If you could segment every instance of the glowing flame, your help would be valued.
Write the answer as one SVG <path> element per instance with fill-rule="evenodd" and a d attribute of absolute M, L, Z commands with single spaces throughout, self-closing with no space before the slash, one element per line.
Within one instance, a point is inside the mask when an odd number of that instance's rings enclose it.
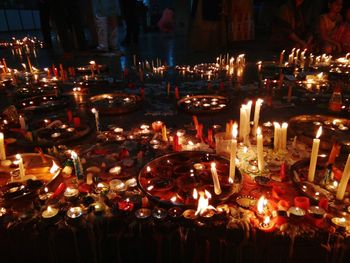
<path fill-rule="evenodd" d="M 54 174 L 61 168 L 53 161 L 52 165 L 50 169 L 50 173 L 53 174 Z"/>
<path fill-rule="evenodd" d="M 213 206 L 209 205 L 209 201 L 211 197 L 211 195 L 206 189 L 205 192 L 200 192 L 199 195 L 200 196 L 198 202 L 197 210 L 195 214 L 198 215 L 198 214 L 202 215 L 204 213 L 208 210 L 215 210 L 215 208 Z"/>
<path fill-rule="evenodd" d="M 275 129 L 280 128 L 280 124 L 277 122 L 272 123 L 274 124 Z"/>
<path fill-rule="evenodd" d="M 150 166 L 148 166 L 147 165 L 146 170 L 148 173 L 152 171 L 151 170 Z"/>
<path fill-rule="evenodd" d="M 95 65 L 96 64 L 95 61 L 90 61 L 89 64 L 91 65 Z"/>
<path fill-rule="evenodd" d="M 317 132 L 316 137 L 317 139 L 321 136 L 322 132 L 322 126 L 320 126 Z"/>
<path fill-rule="evenodd" d="M 216 170 L 216 163 L 214 162 L 211 163 L 211 168 L 212 170 Z"/>
<path fill-rule="evenodd" d="M 94 115 L 95 114 L 97 113 L 97 110 L 94 108 L 92 108 L 91 111 Z"/>
<path fill-rule="evenodd" d="M 20 154 L 16 154 L 16 156 L 15 156 L 17 160 L 21 161 L 20 160 L 22 159 Z"/>
<path fill-rule="evenodd" d="M 46 186 L 44 189 L 45 194 L 46 193 L 48 193 L 48 188 Z"/>
<path fill-rule="evenodd" d="M 233 183 L 233 179 L 230 177 L 229 177 L 228 181 L 231 185 Z"/>
<path fill-rule="evenodd" d="M 267 199 L 263 196 L 261 196 L 258 201 L 257 204 L 257 209 L 259 213 L 263 213 L 267 205 Z"/>
<path fill-rule="evenodd" d="M 287 129 L 288 127 L 288 123 L 284 122 L 283 124 L 282 122 L 282 128 Z"/>
<path fill-rule="evenodd" d="M 176 202 L 177 198 L 178 197 L 174 196 L 170 199 L 172 202 Z"/>
<path fill-rule="evenodd" d="M 188 145 L 194 146 L 193 145 L 195 144 L 191 141 L 188 141 Z"/>
<path fill-rule="evenodd" d="M 257 129 L 257 135 L 261 135 L 261 128 L 259 126 Z"/>
<path fill-rule="evenodd" d="M 264 219 L 263 224 L 265 225 L 269 225 L 270 223 L 270 216 L 265 216 Z"/>
<path fill-rule="evenodd" d="M 238 131 L 238 127 L 237 123 L 234 123 L 232 127 L 232 136 L 235 140 L 237 137 Z"/>
<path fill-rule="evenodd" d="M 52 209 L 50 205 L 47 207 L 47 212 L 50 213 L 52 212 Z"/>
<path fill-rule="evenodd" d="M 147 190 L 150 191 L 155 187 L 152 185 L 151 185 L 147 187 Z"/>
<path fill-rule="evenodd" d="M 196 189 L 193 190 L 193 195 L 192 195 L 195 200 L 199 199 L 198 198 L 198 193 Z"/>

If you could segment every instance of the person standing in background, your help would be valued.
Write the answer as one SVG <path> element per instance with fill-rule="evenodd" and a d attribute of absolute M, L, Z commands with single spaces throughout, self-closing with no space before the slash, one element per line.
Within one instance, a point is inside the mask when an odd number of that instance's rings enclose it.
<path fill-rule="evenodd" d="M 321 15 L 319 23 L 320 42 L 321 52 L 329 53 L 342 52 L 342 45 L 340 41 L 340 35 L 339 28 L 342 21 L 342 17 L 340 13 L 342 9 L 343 1 L 341 0 L 328 0 L 328 13 Z"/>
<path fill-rule="evenodd" d="M 78 0 L 62 0 L 56 1 L 50 0 L 51 11 L 53 19 L 56 25 L 57 31 L 61 45 L 65 53 L 64 56 L 70 56 L 70 53 L 74 50 L 75 46 L 74 42 L 76 39 L 77 48 L 82 51 L 87 49 L 86 42 L 84 33 L 84 29 L 82 25 L 81 16 Z"/>
<path fill-rule="evenodd" d="M 98 39 L 98 43 L 97 50 L 103 52 L 108 52 L 109 50 L 114 51 L 119 51 L 120 49 L 118 41 L 118 17 L 120 17 L 121 13 L 120 9 L 119 0 L 93 0 L 93 8 L 95 16 L 95 20 L 97 29 Z"/>
<path fill-rule="evenodd" d="M 50 27 L 50 4 L 49 0 L 39 0 L 38 2 L 38 6 L 40 17 L 40 21 L 41 29 L 43 36 L 44 48 L 52 48 L 51 32 Z"/>
<path fill-rule="evenodd" d="M 127 29 L 125 41 L 124 40 L 125 45 L 136 44 L 138 44 L 139 30 L 139 12 L 137 8 L 137 0 L 122 0 L 121 3 L 122 16 L 124 17 L 126 24 Z"/>

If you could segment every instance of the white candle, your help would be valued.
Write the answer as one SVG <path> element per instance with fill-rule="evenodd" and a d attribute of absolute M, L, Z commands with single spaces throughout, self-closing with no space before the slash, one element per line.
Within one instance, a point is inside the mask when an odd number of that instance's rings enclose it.
<path fill-rule="evenodd" d="M 311 153 L 309 169 L 308 174 L 308 181 L 313 182 L 314 180 L 315 173 L 316 169 L 318 153 L 319 149 L 320 141 L 319 137 L 321 136 L 322 132 L 322 126 L 319 127 L 316 137 L 313 141 L 313 144 Z"/>
<path fill-rule="evenodd" d="M 250 133 L 250 121 L 251 111 L 252 105 L 252 101 L 248 101 L 248 103 L 246 105 L 246 117 L 247 115 L 246 124 L 246 135 L 249 135 Z"/>
<path fill-rule="evenodd" d="M 247 118 L 246 113 L 247 113 L 246 109 L 246 105 L 242 105 L 240 109 L 240 117 L 239 134 L 239 138 L 240 140 L 244 140 L 246 135 L 246 130 L 245 132 L 246 126 L 246 120 Z"/>
<path fill-rule="evenodd" d="M 216 195 L 217 195 L 221 194 L 222 190 L 221 192 L 220 182 L 219 181 L 217 172 L 216 168 L 216 164 L 217 163 L 213 162 L 211 164 L 211 173 L 214 186 L 214 191 Z"/>
<path fill-rule="evenodd" d="M 94 114 L 95 118 L 96 131 L 98 132 L 100 131 L 99 124 L 99 115 L 98 111 L 94 108 L 90 111 Z"/>
<path fill-rule="evenodd" d="M 95 61 L 91 61 L 88 63 L 90 63 L 91 77 L 94 78 L 94 77 L 95 63 L 96 65 Z"/>
<path fill-rule="evenodd" d="M 342 176 L 339 184 L 336 196 L 336 199 L 341 200 L 344 198 L 345 193 L 348 183 L 350 176 L 350 155 L 349 153 L 347 160 Z"/>
<path fill-rule="evenodd" d="M 232 136 L 230 153 L 230 167 L 229 176 L 232 182 L 233 183 L 234 183 L 235 175 L 235 165 L 237 146 L 237 133 L 238 133 L 237 129 L 237 125 L 235 122 L 232 128 Z"/>
<path fill-rule="evenodd" d="M 274 150 L 277 151 L 279 150 L 279 136 L 281 128 L 279 123 L 275 122 L 274 123 Z"/>
<path fill-rule="evenodd" d="M 255 104 L 254 119 L 254 123 L 253 134 L 255 137 L 257 129 L 259 123 L 260 113 L 261 106 L 263 102 L 263 100 L 262 99 L 258 99 Z"/>
<path fill-rule="evenodd" d="M 24 117 L 21 115 L 19 115 L 19 120 L 20 126 L 22 130 L 26 130 L 26 125 Z"/>
<path fill-rule="evenodd" d="M 280 60 L 279 63 L 281 67 L 283 65 L 284 57 L 285 50 L 283 50 L 280 54 Z"/>
<path fill-rule="evenodd" d="M 18 163 L 19 168 L 20 178 L 21 181 L 24 180 L 25 176 L 25 170 L 23 162 L 23 160 L 20 154 L 16 154 L 16 158 Z"/>
<path fill-rule="evenodd" d="M 282 150 L 286 150 L 287 140 L 287 135 L 288 123 L 284 122 L 286 123 L 282 123 L 281 134 L 281 142 Z"/>
<path fill-rule="evenodd" d="M 264 168 L 264 163 L 263 146 L 263 136 L 262 136 L 260 127 L 258 127 L 257 132 L 257 151 L 258 167 L 260 172 L 262 172 Z"/>
<path fill-rule="evenodd" d="M 55 217 L 58 213 L 59 211 L 58 209 L 50 206 L 48 206 L 47 209 L 42 212 L 42 217 L 47 219 Z"/>
<path fill-rule="evenodd" d="M 1 131 L 0 133 L 0 159 L 2 160 L 6 160 L 6 153 L 4 139 L 4 135 Z"/>

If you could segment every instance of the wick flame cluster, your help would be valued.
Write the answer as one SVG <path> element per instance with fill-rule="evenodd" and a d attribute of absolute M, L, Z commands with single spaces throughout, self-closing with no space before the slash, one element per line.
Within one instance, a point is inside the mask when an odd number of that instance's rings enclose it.
<path fill-rule="evenodd" d="M 53 167 L 51 167 L 49 172 L 52 174 L 54 174 L 61 168 L 54 162 L 56 161 L 53 161 L 52 166 Z"/>
<path fill-rule="evenodd" d="M 266 208 L 267 204 L 267 199 L 263 196 L 261 196 L 258 201 L 257 204 L 257 209 L 260 214 L 262 214 Z"/>
<path fill-rule="evenodd" d="M 203 191 L 205 192 L 199 192 L 195 189 L 194 188 L 193 194 L 193 198 L 197 200 L 197 198 L 198 200 L 198 204 L 196 213 L 194 214 L 199 215 L 205 214 L 204 213 L 208 210 L 215 210 L 215 208 L 213 206 L 209 205 L 209 200 L 211 199 L 212 195 L 206 190 Z M 199 199 L 198 199 L 198 195 L 199 195 Z"/>

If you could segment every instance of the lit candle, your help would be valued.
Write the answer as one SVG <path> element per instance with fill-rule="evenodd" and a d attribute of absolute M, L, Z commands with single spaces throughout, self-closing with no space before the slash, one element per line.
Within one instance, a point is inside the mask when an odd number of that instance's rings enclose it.
<path fill-rule="evenodd" d="M 95 61 L 91 61 L 89 62 L 90 64 L 91 75 L 93 79 L 94 77 L 95 63 L 96 65 Z"/>
<path fill-rule="evenodd" d="M 260 127 L 258 127 L 257 132 L 257 153 L 258 165 L 260 172 L 262 172 L 264 168 L 264 163 L 263 146 L 263 136 L 262 136 Z"/>
<path fill-rule="evenodd" d="M 282 150 L 286 150 L 287 140 L 287 133 L 288 123 L 282 123 L 281 134 L 281 144 Z"/>
<path fill-rule="evenodd" d="M 277 151 L 279 150 L 279 136 L 281 128 L 279 123 L 275 122 L 274 123 L 274 150 Z"/>
<path fill-rule="evenodd" d="M 25 174 L 25 170 L 23 162 L 23 160 L 20 154 L 16 154 L 16 158 L 18 163 L 20 175 L 20 179 L 21 181 L 24 180 Z"/>
<path fill-rule="evenodd" d="M 162 140 L 166 142 L 168 141 L 167 134 L 167 129 L 165 123 L 162 127 Z"/>
<path fill-rule="evenodd" d="M 308 181 L 313 182 L 314 180 L 315 173 L 317 161 L 317 158 L 319 149 L 320 141 L 319 137 L 321 136 L 322 132 L 322 126 L 320 126 L 316 135 L 316 138 L 314 138 L 313 143 L 310 160 L 309 170 L 308 175 Z"/>
<path fill-rule="evenodd" d="M 238 134 L 237 128 L 237 124 L 235 123 L 232 128 L 232 137 L 233 137 L 231 141 L 230 158 L 230 167 L 229 176 L 232 181 L 233 182 L 234 182 L 235 176 L 235 165 L 237 146 L 237 132 Z"/>
<path fill-rule="evenodd" d="M 6 160 L 6 153 L 4 139 L 4 135 L 1 131 L 0 134 L 0 159 L 3 160 L 1 161 Z"/>
<path fill-rule="evenodd" d="M 214 191 L 216 195 L 222 194 L 220 193 L 222 192 L 221 189 L 220 184 L 216 168 L 216 164 L 217 163 L 213 162 L 211 164 L 211 173 L 214 186 Z"/>
<path fill-rule="evenodd" d="M 58 214 L 59 210 L 56 208 L 49 206 L 48 205 L 47 209 L 42 212 L 42 217 L 46 219 L 49 219 L 54 217 Z"/>
<path fill-rule="evenodd" d="M 337 192 L 336 197 L 338 200 L 342 200 L 344 197 L 345 193 L 348 183 L 350 176 L 350 155 L 349 153 L 348 157 L 343 173 L 339 184 Z"/>
<path fill-rule="evenodd" d="M 282 66 L 283 65 L 284 57 L 285 50 L 283 50 L 280 54 L 280 56 L 279 65 Z"/>
<path fill-rule="evenodd" d="M 246 135 L 248 136 L 250 132 L 250 121 L 251 111 L 252 105 L 252 101 L 248 101 L 248 103 L 246 105 L 246 118 L 247 116 L 246 123 Z"/>
<path fill-rule="evenodd" d="M 98 111 L 94 108 L 90 111 L 94 114 L 95 118 L 96 131 L 98 132 L 100 131 L 99 124 L 99 115 Z"/>
<path fill-rule="evenodd" d="M 21 115 L 19 115 L 19 120 L 20 126 L 22 130 L 26 130 L 26 125 L 24 117 Z"/>
<path fill-rule="evenodd" d="M 262 99 L 258 99 L 255 104 L 254 119 L 254 123 L 253 134 L 255 137 L 257 129 L 259 122 L 260 112 L 261 106 L 263 102 L 263 100 Z"/>
<path fill-rule="evenodd" d="M 246 115 L 247 111 L 246 110 L 246 105 L 242 105 L 240 109 L 240 117 L 239 134 L 239 139 L 241 140 L 245 140 L 246 135 L 246 131 L 245 130 L 247 126 L 246 125 L 247 116 Z"/>
<path fill-rule="evenodd" d="M 71 158 L 72 158 L 75 171 L 75 173 L 78 179 L 82 179 L 83 175 L 83 170 L 82 165 L 80 159 L 78 155 L 75 151 L 71 151 Z"/>

